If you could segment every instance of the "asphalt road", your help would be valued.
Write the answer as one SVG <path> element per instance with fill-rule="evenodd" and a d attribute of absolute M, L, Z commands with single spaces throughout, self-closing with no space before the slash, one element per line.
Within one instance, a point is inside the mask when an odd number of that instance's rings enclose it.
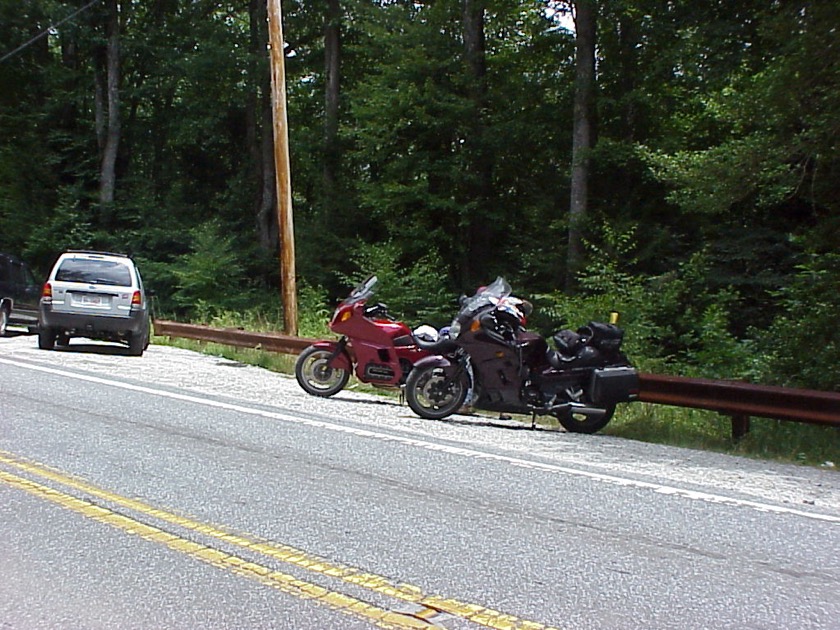
<path fill-rule="evenodd" d="M 840 628 L 840 479 L 836 470 L 790 466 L 552 430 L 529 431 L 507 423 L 463 416 L 446 423 L 420 420 L 397 401 L 348 392 L 326 401 L 305 395 L 292 379 L 222 359 L 155 345 L 139 359 L 111 346 L 75 340 L 67 351 L 39 352 L 34 336 L 0 339 L 0 628 L 543 628 Z"/>

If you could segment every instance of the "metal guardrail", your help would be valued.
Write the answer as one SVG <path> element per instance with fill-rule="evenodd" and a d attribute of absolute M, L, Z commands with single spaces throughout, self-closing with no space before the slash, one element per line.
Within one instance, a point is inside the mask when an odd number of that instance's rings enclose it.
<path fill-rule="evenodd" d="M 313 343 L 315 339 L 292 337 L 275 333 L 265 333 L 251 332 L 234 328 L 217 328 L 201 325 L 180 323 L 166 320 L 154 320 L 154 335 L 186 338 L 232 346 L 259 349 L 274 352 L 289 354 L 298 354 L 304 349 Z"/>
<path fill-rule="evenodd" d="M 735 439 L 743 437 L 749 430 L 749 418 L 753 416 L 840 427 L 840 393 L 760 385 L 736 381 L 715 380 L 646 374 L 640 374 L 639 401 L 715 411 L 732 417 L 732 434 Z"/>
<path fill-rule="evenodd" d="M 732 417 L 732 434 L 735 439 L 743 437 L 749 430 L 750 417 L 761 417 L 840 427 L 840 393 L 758 385 L 735 381 L 713 380 L 649 374 L 640 374 L 640 386 L 639 401 L 651 403 L 715 411 Z M 219 328 L 161 320 L 154 320 L 155 335 L 188 338 L 203 341 L 289 354 L 298 354 L 316 339 L 293 337 L 275 333 L 259 333 L 230 328 Z"/>

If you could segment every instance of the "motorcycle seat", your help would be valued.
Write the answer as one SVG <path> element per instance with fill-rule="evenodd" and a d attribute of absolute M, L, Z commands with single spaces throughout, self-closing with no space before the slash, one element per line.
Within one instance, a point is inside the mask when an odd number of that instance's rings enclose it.
<path fill-rule="evenodd" d="M 432 354 L 442 355 L 454 352 L 458 347 L 456 343 L 448 337 L 444 336 L 435 341 L 428 341 L 414 335 L 414 337 L 418 347 Z"/>

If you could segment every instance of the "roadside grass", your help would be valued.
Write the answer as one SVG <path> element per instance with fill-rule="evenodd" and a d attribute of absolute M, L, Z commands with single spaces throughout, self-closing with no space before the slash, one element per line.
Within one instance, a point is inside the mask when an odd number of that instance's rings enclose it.
<path fill-rule="evenodd" d="M 633 403 L 620 406 L 614 418 L 605 429 L 604 433 L 628 439 L 738 455 L 759 459 L 766 459 L 836 469 L 840 466 L 840 431 L 837 427 L 815 425 L 755 417 L 751 418 L 749 432 L 739 440 L 733 440 L 731 418 L 715 412 L 643 403 Z"/>
<path fill-rule="evenodd" d="M 644 403 L 632 403 L 619 406 L 613 419 L 601 433 L 627 439 L 738 455 L 758 459 L 765 459 L 820 467 L 837 470 L 840 465 L 840 431 L 835 427 L 811 425 L 763 418 L 752 418 L 749 433 L 737 442 L 731 438 L 731 418 L 713 412 Z M 294 374 L 295 356 L 183 339 L 157 336 L 154 343 L 188 349 L 285 374 Z M 399 397 L 399 391 L 372 387 L 352 377 L 347 389 L 391 397 Z M 557 421 L 551 418 L 541 418 L 537 421 L 543 426 L 557 426 Z M 531 423 L 530 416 L 513 416 L 519 421 Z M 212 325 L 231 325 L 216 322 Z"/>

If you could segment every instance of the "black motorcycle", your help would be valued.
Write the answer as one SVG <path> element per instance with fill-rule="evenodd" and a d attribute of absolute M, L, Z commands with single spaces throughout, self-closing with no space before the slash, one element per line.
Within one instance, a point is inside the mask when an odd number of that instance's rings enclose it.
<path fill-rule="evenodd" d="M 638 393 L 638 374 L 621 350 L 623 331 L 615 324 L 592 322 L 576 331 L 563 330 L 553 336 L 556 349 L 550 348 L 543 337 L 524 329 L 523 301 L 511 296 L 511 288 L 503 278 L 498 279 L 471 298 L 462 300 L 461 309 L 446 335 L 434 343 L 420 343 L 422 347 L 434 354 L 416 363 L 406 382 L 405 397 L 412 410 L 423 418 L 441 419 L 458 412 L 466 403 L 477 409 L 518 414 L 530 414 L 534 424 L 538 415 L 552 415 L 570 432 L 593 433 L 605 427 L 612 417 L 617 404 L 634 400 Z"/>

